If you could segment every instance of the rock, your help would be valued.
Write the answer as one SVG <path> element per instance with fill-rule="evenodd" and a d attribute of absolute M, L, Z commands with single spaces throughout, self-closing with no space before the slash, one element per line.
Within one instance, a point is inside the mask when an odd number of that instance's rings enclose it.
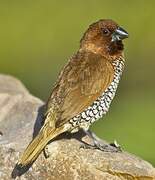
<path fill-rule="evenodd" d="M 16 179 L 26 179 L 31 180 L 35 179 L 40 180 L 60 180 L 58 179 L 67 180 L 88 180 L 86 179 L 98 180 L 102 179 L 117 180 L 124 179 L 128 180 L 136 179 L 140 180 L 155 179 L 155 170 L 151 164 L 137 157 L 126 152 L 117 153 L 103 152 L 98 150 L 84 149 L 80 148 L 81 144 L 79 140 L 83 137 L 83 141 L 90 142 L 89 138 L 80 132 L 69 138 L 66 134 L 62 135 L 48 145 L 48 149 L 50 156 L 47 160 L 42 153 L 30 168 L 19 172 L 16 170 L 15 165 L 18 159 L 19 155 L 29 143 L 32 137 L 39 129 L 41 127 L 43 110 L 44 110 L 43 102 L 37 98 L 31 95 L 21 83 L 21 82 L 11 76 L 0 75 L 0 180 L 7 180 L 11 179 L 11 173 L 14 178 L 17 174 L 22 176 L 16 177 Z"/>
<path fill-rule="evenodd" d="M 21 149 L 23 145 L 28 143 L 32 136 L 33 128 L 36 119 L 38 114 L 38 108 L 43 105 L 43 102 L 37 98 L 30 95 L 26 88 L 24 87 L 20 81 L 10 76 L 8 76 L 0 75 L 0 132 L 4 135 L 0 137 L 0 145 L 6 144 L 6 145 L 10 144 L 12 146 L 10 147 L 15 147 L 19 146 Z M 23 144 L 20 140 L 24 140 Z"/>

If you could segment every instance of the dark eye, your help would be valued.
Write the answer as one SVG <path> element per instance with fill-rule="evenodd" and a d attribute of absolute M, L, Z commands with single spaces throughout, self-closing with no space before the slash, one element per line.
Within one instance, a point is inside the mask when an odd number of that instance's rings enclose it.
<path fill-rule="evenodd" d="M 103 29 L 102 31 L 104 35 L 107 35 L 105 36 L 109 35 L 110 31 L 107 29 Z"/>

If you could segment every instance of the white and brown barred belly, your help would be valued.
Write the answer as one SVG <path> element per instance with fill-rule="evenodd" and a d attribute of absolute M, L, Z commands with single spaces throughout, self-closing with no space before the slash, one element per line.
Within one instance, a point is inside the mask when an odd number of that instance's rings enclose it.
<path fill-rule="evenodd" d="M 124 68 L 124 60 L 122 59 L 118 59 L 113 62 L 114 69 L 115 71 L 113 80 L 109 86 L 97 100 L 93 102 L 94 103 L 90 106 L 84 111 L 78 115 L 72 118 L 69 122 L 72 128 L 71 132 L 75 132 L 82 128 L 86 130 L 88 130 L 90 125 L 97 120 L 105 115 L 108 111 L 111 103 L 115 95 L 119 82 L 121 76 Z"/>

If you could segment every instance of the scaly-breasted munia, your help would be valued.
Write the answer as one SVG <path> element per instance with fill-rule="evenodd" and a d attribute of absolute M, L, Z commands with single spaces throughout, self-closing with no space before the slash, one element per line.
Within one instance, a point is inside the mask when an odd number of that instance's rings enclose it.
<path fill-rule="evenodd" d="M 123 45 L 122 40 L 128 37 L 128 33 L 120 27 L 113 20 L 100 20 L 90 25 L 88 29 L 84 34 L 80 42 L 80 47 L 76 54 L 71 57 L 67 65 L 63 68 L 53 89 L 50 97 L 47 103 L 47 107 L 45 115 L 45 121 L 39 133 L 28 146 L 19 160 L 17 164 L 21 167 L 28 165 L 34 161 L 50 140 L 65 132 L 76 132 L 81 129 L 88 131 L 91 124 L 107 113 L 111 102 L 115 94 L 122 73 L 124 68 L 124 64 Z"/>

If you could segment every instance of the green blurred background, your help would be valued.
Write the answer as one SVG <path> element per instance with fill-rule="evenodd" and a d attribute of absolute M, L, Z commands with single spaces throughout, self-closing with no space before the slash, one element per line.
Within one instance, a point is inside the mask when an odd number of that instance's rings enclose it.
<path fill-rule="evenodd" d="M 53 84 L 60 70 L 66 62 L 69 57 L 75 52 L 79 46 L 79 41 L 83 33 L 87 28 L 89 24 L 102 18 L 110 18 L 115 20 L 130 33 L 130 38 L 125 41 L 126 66 L 124 74 L 118 90 L 117 95 L 113 102 L 110 110 L 103 122 L 102 119 L 92 126 L 92 129 L 101 137 L 109 141 L 117 140 L 122 146 L 126 150 L 139 156 L 149 161 L 155 165 L 155 75 L 155 57 L 154 53 L 155 47 L 155 1 L 134 0 L 128 1 L 120 0 L 114 1 L 108 0 L 80 0 L 76 1 L 70 0 L 66 1 L 44 0 L 25 0 L 21 1 L 1 0 L 0 3 L 0 68 L 0 73 L 10 74 L 20 79 L 26 86 L 32 94 L 39 97 L 44 100 L 48 98 Z"/>

